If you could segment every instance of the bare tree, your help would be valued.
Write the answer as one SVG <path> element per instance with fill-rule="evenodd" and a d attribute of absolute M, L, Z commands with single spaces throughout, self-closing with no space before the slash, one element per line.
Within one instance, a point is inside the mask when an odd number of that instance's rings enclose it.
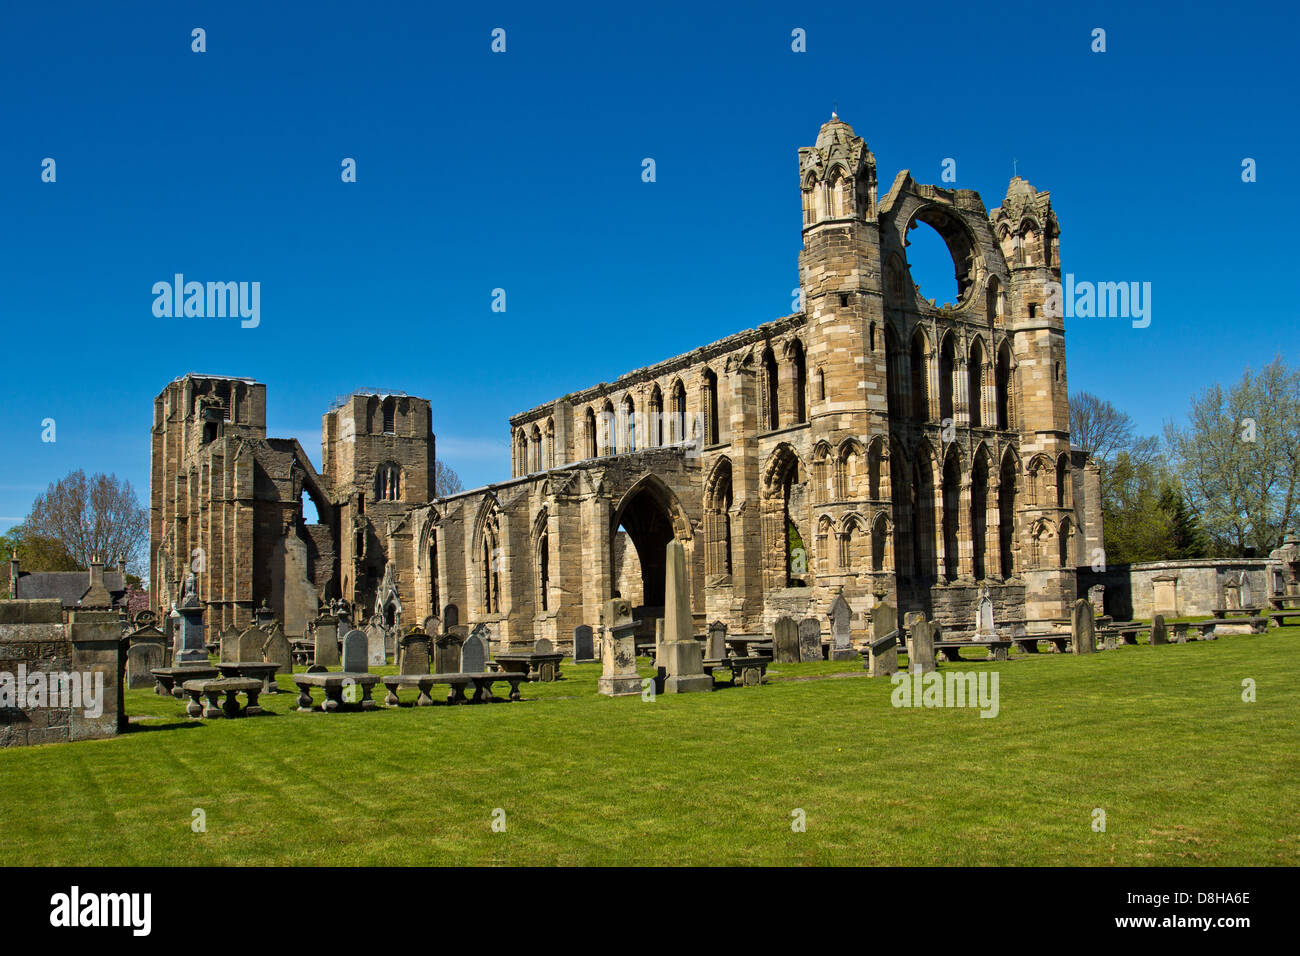
<path fill-rule="evenodd" d="M 440 498 L 455 494 L 463 490 L 462 482 L 456 472 L 452 469 L 441 459 L 436 459 L 435 466 L 434 497 Z"/>
<path fill-rule="evenodd" d="M 138 572 L 148 535 L 148 512 L 141 507 L 130 482 L 120 480 L 114 475 L 96 474 L 89 477 L 80 469 L 49 486 L 46 492 L 37 496 L 24 523 L 26 532 L 58 541 L 80 566 L 87 566 L 94 554 L 109 562 L 124 559 L 128 567 Z"/>
<path fill-rule="evenodd" d="M 1116 408 L 1113 404 L 1087 392 L 1078 392 L 1069 397 L 1070 436 L 1072 443 L 1085 451 L 1099 461 L 1112 461 L 1115 455 L 1133 444 L 1134 436 L 1134 426 L 1130 416 Z"/>

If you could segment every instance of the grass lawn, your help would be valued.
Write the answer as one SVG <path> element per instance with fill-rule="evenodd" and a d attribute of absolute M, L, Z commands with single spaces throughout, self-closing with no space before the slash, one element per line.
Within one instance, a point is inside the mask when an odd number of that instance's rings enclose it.
<path fill-rule="evenodd" d="M 642 700 L 597 696 L 598 665 L 565 665 L 563 682 L 525 685 L 525 703 L 299 715 L 294 692 L 262 698 L 271 714 L 245 720 L 188 721 L 180 702 L 139 690 L 127 694 L 134 729 L 118 739 L 0 751 L 0 856 L 8 865 L 169 864 L 1059 864 L 1296 864 L 1300 859 L 1300 627 L 1183 645 L 1126 647 L 1088 657 L 1042 654 L 999 664 L 944 664 L 940 669 L 999 670 L 1000 714 L 984 720 L 975 709 L 894 709 L 889 679 L 866 679 L 858 662 L 771 666 L 768 686 Z M 1257 703 L 1242 702 L 1243 678 L 1257 682 Z M 206 833 L 191 832 L 193 809 L 206 813 Z M 1092 830 L 1094 807 L 1106 810 L 1105 833 Z M 806 812 L 806 832 L 791 831 L 795 808 Z M 496 808 L 505 811 L 505 832 L 491 829 Z"/>

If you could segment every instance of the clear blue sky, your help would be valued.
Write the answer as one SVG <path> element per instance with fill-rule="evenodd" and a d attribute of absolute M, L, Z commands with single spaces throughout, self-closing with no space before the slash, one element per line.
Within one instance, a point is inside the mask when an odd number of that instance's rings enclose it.
<path fill-rule="evenodd" d="M 1153 283 L 1153 324 L 1139 331 L 1123 320 L 1076 319 L 1067 329 L 1069 386 L 1110 398 L 1150 433 L 1184 412 L 1193 391 L 1281 354 L 1297 362 L 1297 31 L 1287 6 L 1172 4 L 1158 12 L 1110 2 L 1061 10 L 1054 4 L 742 4 L 728 11 L 697 3 L 444 5 L 420 3 L 7 3 L 0 17 L 0 204 L 5 362 L 0 438 L 0 531 L 23 517 L 35 493 L 77 466 L 127 477 L 146 501 L 152 398 L 185 371 L 252 376 L 267 384 L 269 434 L 299 437 L 319 466 L 319 420 L 333 397 L 363 385 L 399 389 L 431 400 L 440 455 L 472 486 L 509 476 L 507 416 L 543 401 L 789 313 L 801 237 L 796 148 L 812 143 L 834 104 L 877 155 L 882 195 L 899 168 L 937 184 L 943 159 L 957 159 L 957 186 L 977 189 L 991 209 L 1003 198 L 1013 168 L 1054 198 L 1065 270 L 1083 279 Z M 194 280 L 261 281 L 261 326 L 243 330 L 235 319 L 154 318 L 152 285 L 179 272 Z M 358 182 L 340 182 L 342 158 L 357 159 Z M 1242 158 L 1258 161 L 1258 183 L 1241 182 Z M 191 28 L 206 29 L 207 53 L 191 53 Z M 1090 52 L 1092 28 L 1107 30 L 1107 53 Z M 57 183 L 41 183 L 42 158 L 57 160 Z M 489 311 L 495 287 L 507 289 L 507 313 Z M 507 53 L 489 51 L 494 27 L 506 29 Z M 642 158 L 656 159 L 657 183 L 641 182 Z M 807 53 L 791 52 L 792 29 L 806 30 Z M 41 442 L 42 419 L 56 419 L 57 442 Z"/>

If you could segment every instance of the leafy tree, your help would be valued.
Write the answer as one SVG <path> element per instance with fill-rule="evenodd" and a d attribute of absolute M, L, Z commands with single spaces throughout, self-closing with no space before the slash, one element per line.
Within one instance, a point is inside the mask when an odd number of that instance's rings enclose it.
<path fill-rule="evenodd" d="M 1161 496 L 1160 505 L 1168 517 L 1171 540 L 1170 557 L 1182 559 L 1195 559 L 1208 557 L 1210 548 L 1209 540 L 1195 515 L 1188 505 L 1181 489 L 1171 482 L 1165 488 Z"/>
<path fill-rule="evenodd" d="M 1264 554 L 1279 546 L 1300 511 L 1300 370 L 1287 367 L 1279 355 L 1256 375 L 1248 368 L 1239 383 L 1226 390 L 1215 384 L 1194 397 L 1186 428 L 1169 423 L 1164 432 L 1191 509 L 1217 549 L 1241 556 L 1251 550 Z"/>
<path fill-rule="evenodd" d="M 15 552 L 22 568 L 29 571 L 66 571 L 85 570 L 58 540 L 34 534 L 22 524 L 13 527 L 6 533 L 0 536 L 0 552 L 7 561 Z M 8 590 L 10 581 L 6 565 L 2 586 L 7 597 L 12 597 Z"/>
<path fill-rule="evenodd" d="M 24 523 L 25 533 L 56 542 L 69 554 L 79 567 L 88 567 L 92 555 L 99 554 L 107 563 L 123 557 L 128 566 L 138 570 L 148 537 L 148 512 L 141 507 L 129 481 L 120 480 L 114 475 L 97 474 L 88 477 L 81 469 L 48 486 L 46 492 L 37 496 Z"/>

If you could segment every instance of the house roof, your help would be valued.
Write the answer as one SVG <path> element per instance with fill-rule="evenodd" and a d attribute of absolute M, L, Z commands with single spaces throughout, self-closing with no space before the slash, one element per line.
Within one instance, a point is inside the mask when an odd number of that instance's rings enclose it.
<path fill-rule="evenodd" d="M 20 572 L 16 584 L 15 599 L 58 598 L 64 609 L 74 609 L 90 587 L 89 571 L 63 571 L 59 572 Z M 104 569 L 104 586 L 111 594 L 115 605 L 121 602 L 126 592 L 123 576 L 120 571 Z"/>

